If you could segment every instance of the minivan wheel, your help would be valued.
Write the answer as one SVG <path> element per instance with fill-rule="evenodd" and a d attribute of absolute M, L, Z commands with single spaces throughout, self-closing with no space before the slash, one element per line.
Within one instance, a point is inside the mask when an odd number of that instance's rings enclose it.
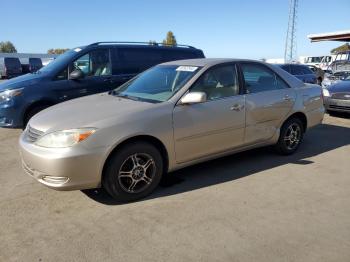
<path fill-rule="evenodd" d="M 302 122 L 297 118 L 292 118 L 290 119 L 284 123 L 281 129 L 279 140 L 275 146 L 276 151 L 281 154 L 285 155 L 289 155 L 294 153 L 298 148 L 301 143 L 303 138 L 304 130 Z"/>
<path fill-rule="evenodd" d="M 146 142 L 137 142 L 126 145 L 112 155 L 108 162 L 103 175 L 102 184 L 108 193 L 119 202 L 128 202 L 137 200 L 148 195 L 156 188 L 160 181 L 163 171 L 163 163 L 161 154 L 154 146 Z"/>

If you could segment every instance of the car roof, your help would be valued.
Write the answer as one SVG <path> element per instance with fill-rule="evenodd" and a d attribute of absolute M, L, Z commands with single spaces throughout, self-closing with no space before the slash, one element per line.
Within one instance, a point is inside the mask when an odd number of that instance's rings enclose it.
<path fill-rule="evenodd" d="M 204 66 L 208 67 L 213 66 L 217 64 L 227 63 L 232 62 L 255 62 L 262 63 L 262 62 L 255 60 L 241 59 L 221 58 L 196 58 L 198 59 L 193 59 L 179 60 L 168 62 L 163 63 L 160 65 L 182 65 L 195 66 L 204 67 Z"/>
<path fill-rule="evenodd" d="M 295 66 L 308 67 L 308 65 L 302 64 L 288 63 L 284 63 L 286 64 L 274 64 L 279 66 L 281 67 L 282 66 Z"/>
<path fill-rule="evenodd" d="M 286 71 L 275 65 L 256 60 L 242 59 L 219 58 L 197 58 L 199 59 L 194 59 L 180 60 L 168 62 L 160 64 L 161 65 L 169 65 L 182 66 L 180 65 L 188 66 L 192 66 L 203 67 L 204 70 L 213 66 L 220 64 L 234 62 L 249 62 L 256 63 L 267 66 L 269 68 L 275 72 L 287 82 L 290 86 L 295 87 L 300 87 L 304 85 L 304 83 L 295 77 L 288 73 Z"/>

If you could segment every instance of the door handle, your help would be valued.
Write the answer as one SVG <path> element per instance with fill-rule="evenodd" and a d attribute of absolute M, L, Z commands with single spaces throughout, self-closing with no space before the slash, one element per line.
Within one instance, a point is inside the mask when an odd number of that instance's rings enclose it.
<path fill-rule="evenodd" d="M 234 104 L 236 105 L 233 105 L 230 109 L 230 110 L 238 112 L 239 111 L 240 111 L 244 109 L 244 105 Z"/>

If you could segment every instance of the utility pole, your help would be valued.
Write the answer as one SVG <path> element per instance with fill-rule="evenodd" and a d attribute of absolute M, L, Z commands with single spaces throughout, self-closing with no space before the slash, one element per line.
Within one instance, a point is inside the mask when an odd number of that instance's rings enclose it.
<path fill-rule="evenodd" d="M 284 57 L 285 63 L 292 62 L 290 61 L 296 60 L 297 50 L 296 34 L 296 30 L 297 14 L 298 0 L 290 0 L 289 5 L 289 16 L 287 32 L 286 40 L 285 45 L 285 50 Z"/>

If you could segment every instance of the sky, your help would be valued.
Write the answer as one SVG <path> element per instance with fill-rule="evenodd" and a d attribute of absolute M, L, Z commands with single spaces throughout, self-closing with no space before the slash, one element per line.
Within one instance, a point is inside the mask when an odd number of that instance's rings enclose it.
<path fill-rule="evenodd" d="M 0 41 L 12 41 L 19 52 L 46 53 L 49 48 L 71 48 L 99 41 L 144 41 L 155 40 L 161 42 L 169 30 L 173 31 L 178 43 L 191 45 L 203 50 L 207 57 L 248 58 L 252 59 L 271 58 L 282 58 L 284 54 L 285 40 L 288 22 L 289 0 L 178 0 L 174 1 L 160 0 L 130 0 L 126 1 L 112 0 L 97 1 L 89 0 L 62 0 L 58 1 L 38 0 L 14 0 L 8 1 L 0 0 L 0 15 L 2 23 L 0 34 Z M 319 33 L 343 30 L 350 30 L 350 0 L 299 0 L 297 27 L 297 56 L 308 55 L 327 55 L 331 49 L 343 43 L 333 42 L 310 43 L 307 35 L 313 33 Z"/>

